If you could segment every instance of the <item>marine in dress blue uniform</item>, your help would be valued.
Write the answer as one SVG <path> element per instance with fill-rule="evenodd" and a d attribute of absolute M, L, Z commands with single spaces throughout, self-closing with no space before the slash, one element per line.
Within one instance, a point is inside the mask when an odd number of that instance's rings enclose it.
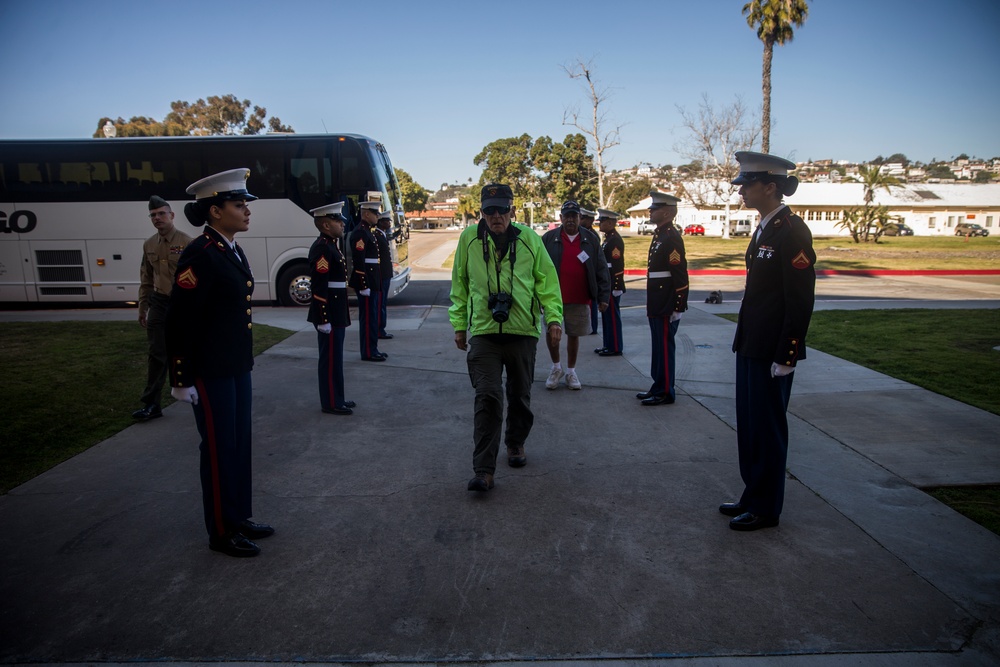
<path fill-rule="evenodd" d="M 380 203 L 375 201 L 360 203 L 362 223 L 351 234 L 352 270 L 348 283 L 355 291 L 358 297 L 360 352 L 362 360 L 371 361 L 384 361 L 387 357 L 378 350 L 378 334 L 380 309 L 381 283 L 380 259 L 377 241 L 372 231 L 377 221 Z"/>
<path fill-rule="evenodd" d="M 762 153 L 736 152 L 741 172 L 732 183 L 740 185 L 740 193 L 747 207 L 758 210 L 762 220 L 746 251 L 747 280 L 733 345 L 737 357 L 736 384 L 737 434 L 741 477 L 745 487 L 738 502 L 720 505 L 720 512 L 732 517 L 730 528 L 748 531 L 777 525 L 782 511 L 788 443 L 787 408 L 792 386 L 792 374 L 798 361 L 806 357 L 805 339 L 814 305 L 816 259 L 810 229 L 782 201 L 782 195 L 793 195 L 798 181 L 787 173 L 796 166 L 789 161 Z"/>
<path fill-rule="evenodd" d="M 308 257 L 311 275 L 312 297 L 307 320 L 316 326 L 319 352 L 318 369 L 318 380 L 321 409 L 325 414 L 350 415 L 356 404 L 346 399 L 343 366 L 343 349 L 346 329 L 350 324 L 347 289 L 347 268 L 345 259 L 338 246 L 339 239 L 343 238 L 345 219 L 342 214 L 343 203 L 339 202 L 311 210 L 316 227 L 321 233 L 311 246 Z"/>
<path fill-rule="evenodd" d="M 191 403 L 200 437 L 201 475 L 204 518 L 211 549 L 233 556 L 256 556 L 260 550 L 252 540 L 274 534 L 271 526 L 252 522 L 251 415 L 252 323 L 251 300 L 255 283 L 247 258 L 233 237 L 248 228 L 250 213 L 246 203 L 257 199 L 246 191 L 249 169 L 235 169 L 210 176 L 191 185 L 186 191 L 197 199 L 185 206 L 185 215 L 194 226 L 206 225 L 204 232 L 187 246 L 179 259 L 166 320 L 167 343 L 172 397 Z"/>
<path fill-rule="evenodd" d="M 656 226 L 648 253 L 647 266 L 647 313 L 652 343 L 650 372 L 653 381 L 649 390 L 635 395 L 646 406 L 651 406 L 674 403 L 676 372 L 675 362 L 676 354 L 675 338 L 683 312 L 687 310 L 689 286 L 685 250 L 683 240 L 673 223 L 677 213 L 678 198 L 659 192 L 651 192 L 650 219 Z"/>
<path fill-rule="evenodd" d="M 611 282 L 611 299 L 609 305 L 602 314 L 603 347 L 595 350 L 600 356 L 621 356 L 624 348 L 623 344 L 620 301 L 626 289 L 624 277 L 625 264 L 624 253 L 624 242 L 617 230 L 618 214 L 613 211 L 599 208 L 597 212 L 600 230 L 604 233 L 604 240 L 601 247 L 608 269 Z"/>
<path fill-rule="evenodd" d="M 380 294 L 378 339 L 392 339 L 393 335 L 386 331 L 387 315 L 387 306 L 393 273 L 393 268 L 390 237 L 392 225 L 392 214 L 387 211 L 379 214 L 376 228 L 372 231 L 378 244 L 379 251 L 381 282 Z"/>

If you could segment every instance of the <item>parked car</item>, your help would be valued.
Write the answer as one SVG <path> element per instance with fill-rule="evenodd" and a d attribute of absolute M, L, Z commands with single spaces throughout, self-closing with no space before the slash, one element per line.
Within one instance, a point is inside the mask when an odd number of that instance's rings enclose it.
<path fill-rule="evenodd" d="M 957 225 L 955 235 L 958 236 L 980 236 L 985 237 L 989 235 L 989 231 L 977 224 L 971 223 L 961 223 Z"/>
<path fill-rule="evenodd" d="M 690 224 L 684 228 L 684 235 L 697 235 L 704 236 L 705 232 L 703 225 L 699 224 Z"/>
<path fill-rule="evenodd" d="M 652 235 L 655 230 L 655 225 L 651 223 L 650 219 L 644 218 L 639 220 L 636 226 L 636 230 L 637 234 L 642 235 Z"/>
<path fill-rule="evenodd" d="M 894 223 L 885 227 L 884 236 L 913 236 L 914 234 L 913 229 L 904 223 Z"/>

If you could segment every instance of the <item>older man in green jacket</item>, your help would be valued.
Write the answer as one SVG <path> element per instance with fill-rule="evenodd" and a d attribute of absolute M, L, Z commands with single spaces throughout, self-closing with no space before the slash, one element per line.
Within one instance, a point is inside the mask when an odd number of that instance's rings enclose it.
<path fill-rule="evenodd" d="M 455 332 L 455 343 L 459 349 L 466 350 L 469 375 L 476 393 L 475 402 L 473 463 L 475 476 L 468 484 L 468 490 L 485 492 L 492 488 L 503 420 L 504 392 L 502 378 L 505 368 L 507 373 L 506 393 L 508 408 L 505 442 L 510 466 L 519 467 L 526 465 L 524 445 L 533 423 L 533 414 L 530 409 L 530 395 L 543 310 L 550 339 L 558 341 L 562 334 L 562 303 L 557 272 L 538 235 L 529 228 L 512 222 L 513 193 L 508 185 L 488 184 L 482 188 L 481 199 L 482 220 L 461 233 L 454 260 L 451 285 L 449 317 Z"/>

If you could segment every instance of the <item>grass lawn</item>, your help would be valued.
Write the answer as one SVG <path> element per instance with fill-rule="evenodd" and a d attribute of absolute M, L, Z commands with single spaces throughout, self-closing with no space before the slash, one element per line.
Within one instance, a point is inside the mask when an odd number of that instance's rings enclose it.
<path fill-rule="evenodd" d="M 3 493 L 133 424 L 131 413 L 140 407 L 139 397 L 145 385 L 147 344 L 145 331 L 134 321 L 105 322 L 0 323 L 0 365 L 4 370 L 4 380 L 0 386 L 0 493 Z M 289 336 L 293 332 L 257 324 L 254 328 L 254 355 Z M 174 400 L 166 394 L 165 406 Z"/>
<path fill-rule="evenodd" d="M 1000 486 L 971 486 L 969 487 L 944 487 L 925 489 L 930 495 L 996 534 L 1000 535 Z"/>
<path fill-rule="evenodd" d="M 917 309 L 867 310 L 845 311 L 826 310 L 814 312 L 807 339 L 807 345 L 844 359 L 991 412 L 1000 416 L 1000 353 L 991 349 L 1000 344 L 1000 310 L 937 310 Z"/>
<path fill-rule="evenodd" d="M 814 239 L 814 248 L 817 254 L 817 269 L 824 270 L 1000 270 L 1000 235 L 988 237 L 966 238 L 953 236 L 931 237 L 887 237 L 878 243 L 856 244 L 848 237 L 818 237 Z M 745 269 L 744 254 L 749 242 L 746 237 L 729 238 L 685 236 L 684 241 L 689 269 Z M 624 236 L 626 269 L 645 269 L 651 236 Z M 441 266 L 451 268 L 454 256 L 453 252 Z"/>
<path fill-rule="evenodd" d="M 808 346 L 999 415 L 1000 413 L 1000 353 L 991 349 L 1000 343 L 1000 310 L 948 310 L 901 309 L 889 310 L 818 311 L 813 314 L 807 341 Z M 1000 535 L 1000 487 L 969 486 L 926 489 L 931 495 L 994 532 Z M 728 319 L 735 320 L 736 315 L 723 315 Z"/>
<path fill-rule="evenodd" d="M 848 237 L 818 237 L 814 239 L 814 248 L 817 254 L 816 268 L 822 270 L 899 270 L 1000 269 L 1000 236 L 971 238 L 943 236 L 939 237 L 887 237 L 879 243 L 856 244 Z M 689 269 L 745 269 L 744 254 L 749 241 L 746 237 L 730 238 L 685 236 L 684 240 Z M 651 236 L 625 236 L 626 269 L 645 269 Z"/>

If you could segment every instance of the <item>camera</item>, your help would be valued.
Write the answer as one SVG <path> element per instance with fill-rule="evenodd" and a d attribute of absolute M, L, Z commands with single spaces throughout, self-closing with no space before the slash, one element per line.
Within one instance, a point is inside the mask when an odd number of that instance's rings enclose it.
<path fill-rule="evenodd" d="M 509 293 L 500 292 L 498 293 L 490 293 L 488 302 L 488 306 L 491 312 L 493 320 L 499 323 L 505 323 L 509 318 L 510 310 L 512 303 L 512 297 Z"/>

